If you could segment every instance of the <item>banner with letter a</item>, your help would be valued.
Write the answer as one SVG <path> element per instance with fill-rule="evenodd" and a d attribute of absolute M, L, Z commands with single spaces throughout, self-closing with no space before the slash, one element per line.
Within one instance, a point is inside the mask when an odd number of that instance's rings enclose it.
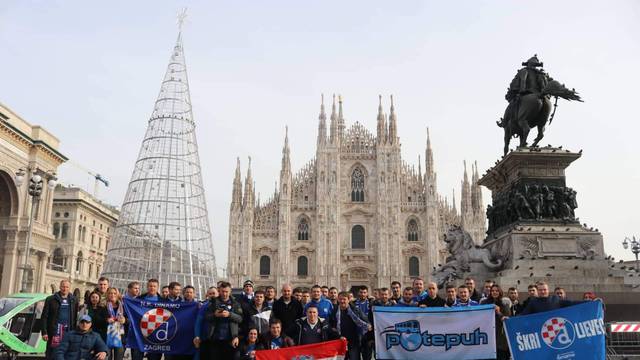
<path fill-rule="evenodd" d="M 574 360 L 605 359 L 605 327 L 603 319 L 603 307 L 599 301 L 591 301 L 552 311 L 510 318 L 505 321 L 505 326 L 511 352 L 514 360 L 538 360 L 542 359 L 559 360 Z"/>
<path fill-rule="evenodd" d="M 198 308 L 198 302 L 159 302 L 124 298 L 125 310 L 131 323 L 131 327 L 127 339 L 127 347 L 136 348 L 141 351 L 149 353 L 180 354 L 191 354 L 195 352 L 192 343 L 194 335 L 194 320 L 197 316 Z"/>
<path fill-rule="evenodd" d="M 447 360 L 482 359 L 496 359 L 495 324 L 495 305 L 480 305 L 467 307 L 445 308 L 385 307 L 373 307 L 374 312 L 376 359 L 424 359 Z"/>
<path fill-rule="evenodd" d="M 314 344 L 282 348 L 273 350 L 260 350 L 255 352 L 255 359 L 260 360 L 341 360 L 345 359 L 345 355 L 347 350 L 347 344 L 346 340 L 335 340 Z"/>

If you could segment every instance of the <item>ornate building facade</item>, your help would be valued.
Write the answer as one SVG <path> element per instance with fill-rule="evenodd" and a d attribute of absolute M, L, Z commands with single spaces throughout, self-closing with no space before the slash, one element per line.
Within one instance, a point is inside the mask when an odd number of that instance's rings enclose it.
<path fill-rule="evenodd" d="M 53 240 L 51 244 L 48 260 L 48 270 L 50 274 L 49 285 L 53 289 L 57 289 L 60 280 L 67 277 L 71 282 L 71 288 L 75 295 L 83 295 L 95 288 L 104 264 L 106 252 L 119 216 L 119 211 L 114 207 L 104 203 L 80 188 L 58 185 L 55 189 L 53 202 L 52 221 Z"/>
<path fill-rule="evenodd" d="M 235 172 L 230 210 L 229 235 L 228 277 L 234 286 L 241 286 L 244 280 L 251 279 L 258 285 L 291 283 L 296 286 L 323 284 L 337 286 L 344 290 L 361 285 L 376 287 L 387 286 L 394 280 L 409 282 L 416 277 L 427 277 L 437 264 L 443 264 L 446 256 L 443 235 L 450 224 L 462 225 L 479 243 L 487 230 L 476 166 L 470 181 L 465 168 L 462 186 L 461 212 L 438 193 L 433 153 L 428 131 L 423 172 L 421 160 L 416 168 L 402 160 L 397 118 L 392 97 L 389 115 L 384 113 L 381 99 L 378 110 L 376 135 L 372 134 L 359 121 L 346 128 L 342 100 L 334 97 L 328 127 L 323 100 L 320 110 L 315 158 L 295 174 L 291 167 L 291 151 L 286 134 L 282 154 L 280 178 L 273 196 L 263 204 L 256 199 L 250 161 L 243 187 L 239 159 Z"/>
<path fill-rule="evenodd" d="M 28 192 L 29 183 L 28 179 L 37 174 L 46 179 L 56 172 L 59 165 L 68 159 L 59 152 L 59 140 L 52 134 L 40 126 L 30 124 L 9 108 L 0 103 L 0 278 L 0 297 L 20 291 L 21 287 L 27 235 L 29 227 L 29 219 L 33 209 L 33 230 L 28 253 L 28 265 L 31 271 L 27 273 L 26 289 L 30 292 L 50 292 L 49 284 L 55 277 L 47 266 L 53 240 L 52 224 L 51 220 L 54 191 L 45 184 L 39 197 L 34 202 Z M 16 173 L 20 170 L 24 171 L 27 181 L 20 185 L 16 181 Z"/>

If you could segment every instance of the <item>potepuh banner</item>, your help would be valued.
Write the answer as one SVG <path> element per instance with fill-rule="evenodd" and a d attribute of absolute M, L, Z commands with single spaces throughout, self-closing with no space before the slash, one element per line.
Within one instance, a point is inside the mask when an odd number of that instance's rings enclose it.
<path fill-rule="evenodd" d="M 495 322 L 495 305 L 480 305 L 476 306 L 451 308 L 441 307 L 427 308 L 405 307 L 373 307 L 374 321 L 376 359 L 382 360 L 391 359 L 424 359 L 447 360 L 482 359 L 496 359 Z"/>
<path fill-rule="evenodd" d="M 124 300 L 125 310 L 130 321 L 131 325 L 127 340 L 127 347 L 136 348 L 141 351 L 149 353 L 178 354 L 192 354 L 195 350 L 192 343 L 194 335 L 194 320 L 197 316 L 198 308 L 198 302 L 162 302 L 125 298 Z"/>
<path fill-rule="evenodd" d="M 599 360 L 605 358 L 605 337 L 606 331 L 603 319 L 604 314 L 602 304 L 598 301 L 592 301 L 555 310 L 529 315 L 513 317 L 504 321 L 512 357 L 516 360 L 538 360 L 542 359 L 563 360 Z"/>

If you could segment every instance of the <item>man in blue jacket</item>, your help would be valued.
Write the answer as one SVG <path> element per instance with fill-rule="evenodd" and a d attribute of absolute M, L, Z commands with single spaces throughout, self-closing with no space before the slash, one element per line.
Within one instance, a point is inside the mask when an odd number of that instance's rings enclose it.
<path fill-rule="evenodd" d="M 108 349 L 98 333 L 93 332 L 91 329 L 92 321 L 90 315 L 82 315 L 79 320 L 78 330 L 74 330 L 65 334 L 61 343 L 55 350 L 55 360 L 70 360 L 93 359 L 103 360 L 106 358 Z"/>
<path fill-rule="evenodd" d="M 320 285 L 314 285 L 311 289 L 311 301 L 305 304 L 304 311 L 306 314 L 306 311 L 311 304 L 318 308 L 318 316 L 324 321 L 328 320 L 333 311 L 333 306 L 331 302 L 322 296 L 322 291 Z"/>

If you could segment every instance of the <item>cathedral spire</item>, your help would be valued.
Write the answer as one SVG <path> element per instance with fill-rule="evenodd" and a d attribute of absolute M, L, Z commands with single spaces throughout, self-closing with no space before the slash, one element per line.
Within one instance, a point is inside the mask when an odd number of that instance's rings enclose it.
<path fill-rule="evenodd" d="M 455 193 L 455 189 L 453 189 L 452 192 L 452 209 L 454 214 L 457 214 L 456 201 Z"/>
<path fill-rule="evenodd" d="M 391 95 L 390 100 L 391 98 L 391 102 L 389 118 L 389 125 L 388 140 L 390 144 L 395 144 L 398 142 L 397 133 L 397 118 L 395 112 L 393 97 L 393 95 Z"/>
<path fill-rule="evenodd" d="M 475 179 L 473 185 L 473 190 L 475 193 L 475 198 L 474 211 L 480 213 L 484 211 L 483 207 L 482 192 L 481 186 L 479 184 L 479 175 L 477 161 L 475 161 L 475 168 L 474 177 Z"/>
<path fill-rule="evenodd" d="M 336 99 L 335 94 L 333 94 L 332 107 L 332 111 L 330 117 L 330 141 L 333 145 L 334 144 L 336 143 L 337 135 L 338 123 L 336 111 Z"/>
<path fill-rule="evenodd" d="M 251 158 L 249 155 L 248 160 L 248 165 L 247 174 L 245 179 L 245 183 L 243 203 L 243 209 L 246 209 L 248 207 L 253 207 L 254 203 L 254 183 L 252 178 L 251 169 Z"/>
<path fill-rule="evenodd" d="M 427 144 L 425 156 L 425 175 L 429 178 L 433 178 L 435 173 L 433 155 L 432 147 L 431 144 L 429 128 L 427 126 Z"/>
<path fill-rule="evenodd" d="M 290 171 L 291 167 L 290 166 L 290 152 L 288 134 L 288 126 L 285 126 L 285 137 L 284 144 L 282 152 L 282 170 L 285 170 Z"/>
<path fill-rule="evenodd" d="M 419 184 L 422 185 L 423 183 L 422 173 L 421 160 L 421 156 L 422 155 L 418 154 L 418 176 Z"/>
<path fill-rule="evenodd" d="M 231 210 L 236 209 L 240 207 L 242 203 L 242 184 L 241 177 L 240 160 L 238 156 L 237 161 L 233 183 Z"/>
<path fill-rule="evenodd" d="M 318 147 L 322 146 L 322 145 L 326 144 L 326 118 L 324 102 L 324 96 L 322 93 L 321 98 L 321 102 L 319 118 L 318 132 L 318 136 L 317 143 Z"/>
<path fill-rule="evenodd" d="M 382 101 L 382 95 L 379 95 L 379 103 L 377 119 L 377 140 L 378 144 L 385 144 L 387 135 L 385 123 L 385 117 L 383 112 Z"/>
<path fill-rule="evenodd" d="M 338 113 L 338 138 L 341 139 L 343 138 L 345 127 L 345 122 L 343 114 L 343 102 L 342 97 L 340 94 L 338 97 L 339 108 Z"/>

